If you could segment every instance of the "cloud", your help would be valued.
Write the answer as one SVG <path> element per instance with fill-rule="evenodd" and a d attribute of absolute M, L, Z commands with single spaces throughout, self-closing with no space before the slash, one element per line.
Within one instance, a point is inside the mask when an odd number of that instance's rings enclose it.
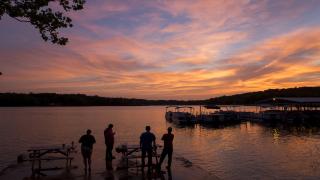
<path fill-rule="evenodd" d="M 246 87 L 254 86 L 261 89 L 281 87 L 288 87 L 298 85 L 320 85 L 315 81 L 318 79 L 314 74 L 319 74 L 320 66 L 313 64 L 320 58 L 320 28 L 311 28 L 307 29 L 301 29 L 288 34 L 269 39 L 261 43 L 255 45 L 245 50 L 236 56 L 225 61 L 237 69 L 235 76 L 225 80 L 234 82 L 238 81 L 241 86 Z M 295 79 L 295 81 L 289 81 L 285 84 L 285 79 Z M 315 79 L 311 81 L 312 77 Z M 303 81 L 307 79 L 309 81 Z"/>
<path fill-rule="evenodd" d="M 320 69 L 319 61 L 320 57 L 320 22 L 316 18 L 317 12 L 314 8 L 320 5 L 318 1 L 303 2 L 299 1 L 256 1 L 244 0 L 204 1 L 88 1 L 84 11 L 70 14 L 74 20 L 75 28 L 62 32 L 70 38 L 70 43 L 64 47 L 59 47 L 42 42 L 36 31 L 27 25 L 17 25 L 8 19 L 1 21 L 0 38 L 3 42 L 0 46 L 0 68 L 4 74 L 0 79 L 0 91 L 37 92 L 58 92 L 96 94 L 106 96 L 117 96 L 156 99 L 201 99 L 215 96 L 267 89 L 300 86 L 319 85 Z"/>

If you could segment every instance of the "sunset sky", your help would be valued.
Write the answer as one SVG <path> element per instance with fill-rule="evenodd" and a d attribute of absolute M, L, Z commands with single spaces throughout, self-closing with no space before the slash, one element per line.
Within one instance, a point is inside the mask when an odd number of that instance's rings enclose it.
<path fill-rule="evenodd" d="M 21 23 L 7 16 L 0 20 L 0 70 L 3 74 L 0 78 L 0 92 L 39 92 L 80 93 L 112 97 L 122 97 L 156 99 L 203 99 L 217 96 L 275 88 L 281 88 L 320 85 L 320 0 L 208 0 L 204 1 L 186 0 L 177 1 L 147 0 L 110 1 L 102 0 L 87 0 L 84 10 L 70 14 L 73 20 L 74 27 L 60 31 L 63 35 L 68 37 L 70 42 L 65 46 L 59 46 L 44 42 L 37 30 L 27 23 Z"/>

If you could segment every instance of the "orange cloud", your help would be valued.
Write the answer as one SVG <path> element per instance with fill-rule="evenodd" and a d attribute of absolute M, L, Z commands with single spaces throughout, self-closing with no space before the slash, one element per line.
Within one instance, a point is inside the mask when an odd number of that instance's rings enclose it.
<path fill-rule="evenodd" d="M 117 1 L 104 1 L 100 4 L 90 1 L 81 16 L 73 15 L 76 28 L 65 33 L 72 40 L 68 46 L 61 48 L 33 41 L 36 37 L 18 36 L 26 42 L 34 42 L 25 46 L 7 40 L 5 44 L 13 43 L 12 48 L 0 46 L 0 67 L 5 75 L 0 78 L 0 91 L 37 92 L 59 92 L 96 94 L 106 96 L 117 96 L 156 99 L 201 99 L 215 96 L 267 89 L 297 86 L 320 85 L 320 30 L 319 25 L 300 27 L 299 22 L 291 22 L 311 8 L 315 3 L 303 3 L 300 7 L 291 3 L 302 3 L 297 1 L 273 2 L 271 8 L 269 1 L 226 0 L 204 1 L 163 1 L 127 4 Z M 289 24 L 281 26 L 289 21 L 296 26 Z"/>

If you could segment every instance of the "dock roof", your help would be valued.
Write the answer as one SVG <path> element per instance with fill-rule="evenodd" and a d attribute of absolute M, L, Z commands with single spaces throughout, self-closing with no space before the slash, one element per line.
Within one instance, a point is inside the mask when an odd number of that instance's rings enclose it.
<path fill-rule="evenodd" d="M 271 98 L 263 100 L 258 102 L 258 104 L 315 104 L 320 105 L 320 97 L 274 97 L 276 98 Z"/>
<path fill-rule="evenodd" d="M 290 102 L 301 103 L 320 103 L 320 97 L 279 97 L 274 99 L 279 100 L 281 100 Z"/>

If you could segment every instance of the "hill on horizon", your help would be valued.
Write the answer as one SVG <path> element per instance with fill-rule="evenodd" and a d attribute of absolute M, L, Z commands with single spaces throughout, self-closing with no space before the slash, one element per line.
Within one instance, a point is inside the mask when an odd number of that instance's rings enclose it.
<path fill-rule="evenodd" d="M 205 101 L 209 104 L 234 104 L 232 105 L 239 104 L 244 104 L 242 105 L 250 104 L 254 104 L 259 101 L 266 99 L 277 97 L 320 97 L 320 87 L 295 87 L 295 88 L 273 89 L 269 89 L 262 91 L 251 92 L 232 95 L 226 96 L 222 96 L 209 99 Z"/>
<path fill-rule="evenodd" d="M 83 94 L 68 94 L 46 93 L 0 93 L 0 106 L 4 107 L 7 106 L 137 106 L 160 105 L 195 105 L 208 104 L 231 105 L 246 105 L 253 104 L 259 101 L 270 98 L 279 97 L 320 97 L 320 87 L 296 87 L 298 88 L 276 89 L 270 89 L 262 91 L 244 93 L 226 96 L 223 96 L 202 100 L 152 100 L 129 98 L 114 98 L 110 97 L 90 96 Z"/>

